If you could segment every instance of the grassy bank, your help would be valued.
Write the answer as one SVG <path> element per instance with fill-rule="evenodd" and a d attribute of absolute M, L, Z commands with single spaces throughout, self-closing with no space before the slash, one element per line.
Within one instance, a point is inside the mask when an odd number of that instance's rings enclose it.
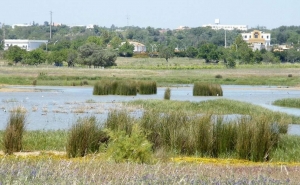
<path fill-rule="evenodd" d="M 163 86 L 175 84 L 192 84 L 195 82 L 211 82 L 219 84 L 255 85 L 298 86 L 300 83 L 299 69 L 300 65 L 296 64 L 295 65 L 289 64 L 268 65 L 264 64 L 260 65 L 240 65 L 235 69 L 227 69 L 221 64 L 216 65 L 212 64 L 206 64 L 199 60 L 180 59 L 174 59 L 167 63 L 160 59 L 146 59 L 120 58 L 117 60 L 118 68 L 99 69 L 80 67 L 71 68 L 63 67 L 55 67 L 46 65 L 34 66 L 0 66 L 0 84 L 23 85 L 32 85 L 35 79 L 37 85 L 51 85 L 66 86 L 81 85 L 84 80 L 91 86 L 100 80 L 118 80 L 122 79 L 133 80 L 149 80 L 156 81 L 159 86 Z M 159 67 L 153 68 L 152 65 L 157 65 L 161 62 L 160 66 L 164 65 L 170 67 Z M 188 67 L 192 65 L 197 67 Z"/>

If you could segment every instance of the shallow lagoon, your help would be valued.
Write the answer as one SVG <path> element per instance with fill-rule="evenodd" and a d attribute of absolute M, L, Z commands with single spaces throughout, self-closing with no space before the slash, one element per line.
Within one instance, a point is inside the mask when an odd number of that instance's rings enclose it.
<path fill-rule="evenodd" d="M 15 107 L 20 106 L 26 108 L 28 113 L 27 118 L 27 130 L 47 130 L 68 129 L 79 117 L 83 117 L 87 115 L 94 115 L 101 120 L 104 120 L 110 108 L 121 108 L 120 102 L 126 102 L 137 99 L 163 99 L 165 88 L 159 87 L 156 95 L 119 96 L 110 95 L 108 96 L 96 96 L 92 95 L 93 87 L 73 87 L 23 86 L 10 86 L 9 88 L 21 89 L 26 92 L 0 92 L 0 116 L 1 118 L 0 129 L 4 130 L 9 114 L 9 110 Z M 271 110 L 283 112 L 293 115 L 300 116 L 300 110 L 296 108 L 290 108 L 273 106 L 272 102 L 278 99 L 289 98 L 299 98 L 300 93 L 300 89 L 283 87 L 265 86 L 253 86 L 231 85 L 222 85 L 223 93 L 223 97 L 214 97 L 192 96 L 192 85 L 179 85 L 171 88 L 171 100 L 188 101 L 202 101 L 223 98 L 247 102 L 262 106 Z M 300 126 L 291 124 L 289 128 L 289 134 L 295 134 L 300 135 Z"/>

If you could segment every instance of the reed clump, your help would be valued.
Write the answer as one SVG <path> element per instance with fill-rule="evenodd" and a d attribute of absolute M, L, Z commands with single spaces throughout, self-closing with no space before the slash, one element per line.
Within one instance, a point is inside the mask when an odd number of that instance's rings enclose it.
<path fill-rule="evenodd" d="M 93 91 L 93 95 L 137 95 L 136 82 L 132 81 L 125 81 L 103 80 L 101 81 L 97 81 L 99 82 L 95 83 Z"/>
<path fill-rule="evenodd" d="M 127 134 L 125 135 L 131 135 L 134 122 L 135 122 L 134 118 L 130 116 L 128 112 L 125 110 L 111 110 L 108 114 L 108 116 L 104 125 L 105 128 L 115 132 L 119 132 L 123 131 Z"/>
<path fill-rule="evenodd" d="M 236 155 L 240 158 L 255 161 L 266 161 L 270 159 L 270 154 L 273 148 L 276 147 L 279 140 L 279 125 L 275 123 L 267 116 L 262 116 L 251 120 L 249 117 L 243 117 L 235 121 L 227 122 L 220 115 L 215 122 L 211 114 L 194 115 L 179 111 L 175 112 L 160 113 L 156 111 L 146 111 L 140 121 L 141 127 L 143 128 L 148 140 L 153 144 L 154 152 L 162 148 L 173 153 L 181 155 L 196 155 L 214 157 L 233 155 Z"/>
<path fill-rule="evenodd" d="M 138 81 L 138 90 L 139 94 L 156 94 L 157 92 L 157 85 L 155 81 Z"/>
<path fill-rule="evenodd" d="M 101 140 L 106 137 L 106 133 L 103 131 L 101 129 L 98 125 L 95 117 L 93 116 L 89 117 L 79 118 L 75 124 L 72 127 L 69 132 L 69 134 L 66 147 L 67 156 L 70 158 L 78 157 L 82 157 L 88 154 L 89 153 L 94 153 L 98 151 L 100 146 Z"/>
<path fill-rule="evenodd" d="M 10 112 L 10 116 L 8 121 L 7 124 L 6 128 L 4 132 L 3 138 L 4 148 L 4 152 L 7 154 L 11 154 L 14 152 L 19 152 L 22 150 L 23 134 L 25 130 L 26 112 L 25 110 L 24 112 L 24 108 L 18 107 L 17 108 Z"/>
<path fill-rule="evenodd" d="M 171 94 L 171 89 L 170 88 L 166 88 L 164 95 L 164 99 L 166 100 L 170 100 Z"/>
<path fill-rule="evenodd" d="M 217 84 L 213 84 L 200 82 L 196 82 L 195 84 L 194 82 L 193 92 L 193 96 L 223 96 L 223 93 L 221 85 Z"/>

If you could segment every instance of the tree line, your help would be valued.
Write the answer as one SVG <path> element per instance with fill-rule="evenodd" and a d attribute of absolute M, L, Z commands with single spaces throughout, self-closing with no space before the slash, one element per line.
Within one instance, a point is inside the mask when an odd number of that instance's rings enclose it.
<path fill-rule="evenodd" d="M 59 65 L 64 61 L 68 62 L 69 66 L 73 66 L 76 62 L 90 66 L 109 66 L 115 62 L 103 62 L 106 60 L 110 60 L 115 57 L 109 57 L 109 55 L 118 56 L 124 56 L 128 57 L 133 56 L 133 46 L 124 41 L 131 40 L 140 42 L 146 45 L 148 56 L 158 56 L 164 58 L 168 61 L 172 56 L 195 58 L 203 58 L 207 62 L 232 61 L 243 63 L 251 63 L 270 62 L 274 63 L 281 62 L 300 62 L 299 52 L 296 50 L 299 48 L 300 30 L 300 26 L 282 26 L 276 29 L 268 30 L 263 27 L 255 28 L 265 32 L 271 33 L 271 40 L 272 44 L 288 44 L 294 48 L 284 51 L 268 51 L 264 50 L 258 51 L 253 51 L 249 49 L 240 37 L 241 31 L 237 30 L 230 31 L 226 31 L 226 37 L 228 48 L 224 48 L 225 42 L 225 30 L 214 30 L 208 27 L 201 27 L 182 30 L 173 30 L 149 27 L 143 28 L 131 26 L 132 27 L 117 27 L 113 25 L 109 28 L 96 26 L 90 29 L 78 26 L 72 27 L 61 25 L 52 27 L 52 38 L 47 45 L 43 45 L 39 50 L 29 52 L 20 59 L 21 54 L 12 61 L 18 62 L 22 61 L 28 64 L 37 64 L 43 61 L 53 62 Z M 48 23 L 43 25 L 35 25 L 27 27 L 16 27 L 13 29 L 8 26 L 5 26 L 6 39 L 45 39 L 49 38 L 50 31 Z M 83 47 L 86 50 L 94 50 L 89 56 L 83 54 Z M 0 31 L 1 38 L 4 29 L 3 27 Z M 121 45 L 122 41 L 126 43 Z M 41 59 L 37 59 L 39 55 Z M 254 28 L 247 31 L 252 31 Z M 7 54 L 4 56 L 11 56 Z"/>

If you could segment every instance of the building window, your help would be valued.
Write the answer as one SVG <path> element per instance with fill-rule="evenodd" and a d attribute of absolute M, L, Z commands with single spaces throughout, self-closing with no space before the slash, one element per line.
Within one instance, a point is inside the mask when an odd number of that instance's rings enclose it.
<path fill-rule="evenodd" d="M 257 32 L 254 34 L 254 38 L 258 38 L 258 34 Z"/>
<path fill-rule="evenodd" d="M 263 39 L 263 36 L 262 37 Z"/>
<path fill-rule="evenodd" d="M 246 40 L 247 36 L 247 35 L 245 35 L 244 37 Z"/>
<path fill-rule="evenodd" d="M 269 39 L 269 36 L 267 36 L 267 39 Z"/>

